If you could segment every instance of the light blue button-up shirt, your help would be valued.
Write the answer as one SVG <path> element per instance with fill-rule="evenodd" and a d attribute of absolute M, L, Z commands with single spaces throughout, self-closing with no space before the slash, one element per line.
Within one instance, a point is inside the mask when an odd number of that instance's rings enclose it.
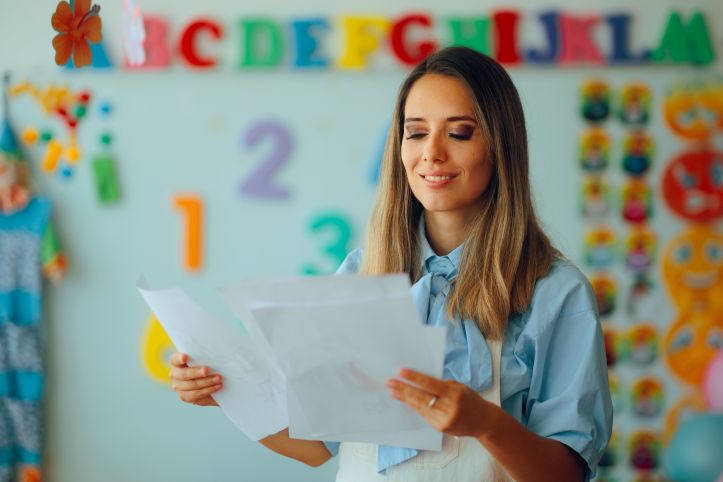
<path fill-rule="evenodd" d="M 509 320 L 502 346 L 500 387 L 502 408 L 530 430 L 542 436 L 560 441 L 579 453 L 588 465 L 588 479 L 594 475 L 599 460 L 610 438 L 612 422 L 612 406 L 608 383 L 604 344 L 593 292 L 585 276 L 570 262 L 558 258 L 549 273 L 537 281 L 529 307 L 524 313 L 511 316 Z M 456 277 L 463 246 L 444 256 L 437 256 L 427 241 L 422 235 L 422 275 L 412 287 L 412 295 L 422 320 L 427 324 L 448 326 L 443 378 L 456 380 L 479 392 L 492 384 L 492 360 L 486 341 L 473 320 L 449 321 L 445 305 L 451 282 Z M 416 455 L 416 449 L 378 446 L 377 464 L 379 473 Z M 338 270 L 339 273 L 357 273 L 362 257 L 362 250 L 356 250 L 349 254 Z M 335 456 L 338 451 L 339 443 L 327 442 L 326 446 Z"/>

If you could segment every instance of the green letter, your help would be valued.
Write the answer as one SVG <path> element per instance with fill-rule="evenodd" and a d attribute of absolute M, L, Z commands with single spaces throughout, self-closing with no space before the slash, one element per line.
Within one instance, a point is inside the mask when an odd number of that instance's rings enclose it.
<path fill-rule="evenodd" d="M 242 32 L 243 51 L 241 62 L 241 67 L 271 67 L 279 65 L 282 59 L 283 53 L 283 39 L 281 29 L 278 24 L 268 19 L 250 19 L 239 22 Z"/>
<path fill-rule="evenodd" d="M 675 63 L 690 63 L 702 65 L 710 64 L 715 58 L 704 16 L 701 12 L 695 11 L 686 27 L 678 12 L 672 12 L 668 19 L 665 31 L 658 47 L 651 53 L 651 57 L 654 62 L 661 63 L 669 60 Z"/>
<path fill-rule="evenodd" d="M 491 55 L 490 38 L 490 18 L 477 18 L 472 20 L 464 19 L 450 19 L 449 22 L 452 32 L 452 38 L 451 45 L 463 46 L 471 48 L 488 55 Z"/>

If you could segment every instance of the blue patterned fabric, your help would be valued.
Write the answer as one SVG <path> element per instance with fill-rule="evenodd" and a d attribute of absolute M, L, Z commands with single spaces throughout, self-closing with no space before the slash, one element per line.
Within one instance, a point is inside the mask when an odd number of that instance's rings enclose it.
<path fill-rule="evenodd" d="M 43 363 L 40 336 L 42 273 L 41 246 L 43 236 L 49 224 L 50 204 L 45 198 L 33 198 L 23 211 L 7 215 L 0 214 L 0 482 L 12 481 L 20 471 L 40 464 L 42 429 L 41 408 L 44 380 L 42 368 Z"/>

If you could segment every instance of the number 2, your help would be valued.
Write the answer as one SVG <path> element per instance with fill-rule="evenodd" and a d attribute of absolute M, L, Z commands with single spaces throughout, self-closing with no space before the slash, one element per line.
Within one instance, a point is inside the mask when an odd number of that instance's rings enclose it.
<path fill-rule="evenodd" d="M 265 138 L 270 138 L 273 142 L 273 148 L 271 152 L 255 170 L 244 180 L 240 184 L 239 189 L 242 196 L 255 197 L 278 198 L 284 199 L 290 197 L 290 191 L 286 188 L 278 186 L 273 184 L 273 178 L 276 173 L 288 159 L 292 144 L 292 139 L 289 130 L 279 122 L 269 120 L 260 122 L 252 126 L 246 133 L 243 140 L 244 147 L 253 148 Z"/>

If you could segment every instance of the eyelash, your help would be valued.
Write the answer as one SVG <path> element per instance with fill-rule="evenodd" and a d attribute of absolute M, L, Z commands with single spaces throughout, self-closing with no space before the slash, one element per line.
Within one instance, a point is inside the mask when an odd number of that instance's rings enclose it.
<path fill-rule="evenodd" d="M 449 133 L 448 135 L 454 139 L 463 141 L 467 141 L 471 139 L 472 135 L 470 134 L 461 134 Z M 410 134 L 404 138 L 406 140 L 415 140 L 424 137 L 427 133 L 416 133 L 414 134 Z"/>

